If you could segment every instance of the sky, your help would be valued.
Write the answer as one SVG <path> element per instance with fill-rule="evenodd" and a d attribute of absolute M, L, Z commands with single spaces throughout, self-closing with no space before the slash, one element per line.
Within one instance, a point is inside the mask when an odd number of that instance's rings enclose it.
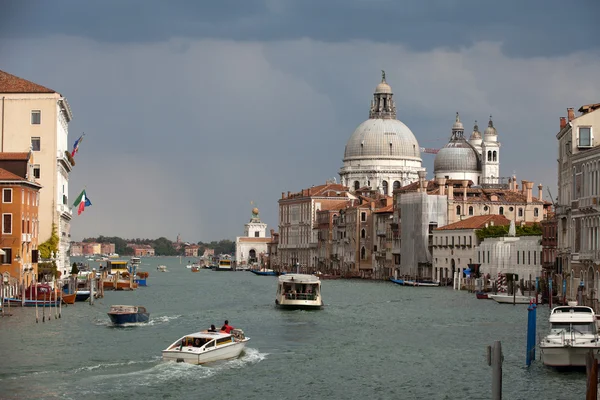
<path fill-rule="evenodd" d="M 599 1 L 513 0 L 494 2 L 475 0 L 229 0 L 211 1 L 107 0 L 94 2 L 34 0 L 5 2 L 0 17 L 0 69 L 55 90 L 67 98 L 75 116 L 69 127 L 70 144 L 85 132 L 69 182 L 69 197 L 74 200 L 84 186 L 93 205 L 72 220 L 71 233 L 74 240 L 102 235 L 129 238 L 180 238 L 193 243 L 240 237 L 255 205 L 259 208 L 261 219 L 277 232 L 278 204 L 282 192 L 297 191 L 339 177 L 345 143 L 359 124 L 368 118 L 370 101 L 383 69 L 394 92 L 398 118 L 410 128 L 422 147 L 441 148 L 448 142 L 456 111 L 460 113 L 468 135 L 476 119 L 482 132 L 491 114 L 499 135 L 501 174 L 545 184 L 556 198 L 557 131 L 567 108 L 600 102 L 600 29 L 594 19 L 600 12 Z M 432 179 L 434 154 L 422 154 L 423 163 Z"/>

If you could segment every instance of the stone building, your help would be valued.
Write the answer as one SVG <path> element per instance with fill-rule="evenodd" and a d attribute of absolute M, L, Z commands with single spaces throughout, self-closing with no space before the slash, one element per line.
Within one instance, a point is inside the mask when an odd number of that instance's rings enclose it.
<path fill-rule="evenodd" d="M 369 118 L 358 126 L 346 144 L 343 161 L 343 166 L 339 173 L 342 185 L 349 187 L 352 192 L 364 187 L 372 188 L 385 195 L 391 195 L 393 190 L 417 180 L 419 171 L 424 171 L 418 142 L 411 130 L 403 123 L 396 118 L 396 108 L 391 87 L 386 81 L 385 74 L 382 71 L 382 81 L 376 87 L 369 113 Z"/>
<path fill-rule="evenodd" d="M 258 264 L 262 265 L 263 259 L 268 253 L 268 245 L 272 239 L 266 236 L 267 224 L 261 222 L 258 208 L 254 207 L 252 210 L 252 216 L 249 222 L 245 224 L 244 236 L 236 237 L 235 255 L 236 265 L 238 266 Z"/>
<path fill-rule="evenodd" d="M 72 118 L 71 110 L 66 98 L 56 91 L 10 74 L 0 70 L 0 95 L 1 99 L 0 116 L 2 121 L 0 125 L 1 135 L 0 152 L 27 152 L 32 151 L 35 155 L 35 164 L 33 170 L 33 175 L 38 183 L 44 188 L 40 193 L 39 216 L 39 240 L 41 244 L 51 238 L 53 225 L 59 238 L 58 252 L 56 259 L 57 268 L 65 277 L 70 271 L 69 253 L 70 227 L 72 216 L 69 198 L 69 175 L 74 165 L 70 152 L 68 136 L 68 126 Z"/>
<path fill-rule="evenodd" d="M 595 132 L 600 129 L 600 103 L 582 106 L 579 110 L 580 115 L 576 117 L 573 108 L 567 109 L 567 117 L 560 117 L 560 129 L 556 137 L 559 143 L 558 152 L 558 203 L 556 209 L 558 235 L 557 254 L 557 268 L 569 276 L 567 295 L 573 300 L 577 294 L 577 289 L 581 284 L 589 301 L 596 301 L 600 287 L 600 273 L 597 267 L 600 263 L 600 241 L 599 237 L 600 217 L 600 141 L 595 138 Z"/>
<path fill-rule="evenodd" d="M 487 238 L 476 248 L 477 262 L 480 266 L 480 272 L 483 274 L 489 274 L 490 278 L 495 279 L 500 274 L 506 274 L 510 273 L 518 275 L 518 279 L 524 279 L 526 282 L 542 276 L 542 255 L 541 236 L 524 236 L 516 237 L 506 236 L 508 237 Z"/>

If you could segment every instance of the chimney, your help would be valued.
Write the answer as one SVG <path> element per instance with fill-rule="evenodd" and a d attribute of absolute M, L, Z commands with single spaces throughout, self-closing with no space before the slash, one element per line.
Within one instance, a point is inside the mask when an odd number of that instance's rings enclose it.
<path fill-rule="evenodd" d="M 463 201 L 465 201 L 466 203 L 467 198 L 467 194 L 468 180 L 462 180 L 463 194 Z"/>
<path fill-rule="evenodd" d="M 522 180 L 522 184 L 521 191 L 522 194 L 525 194 L 526 190 L 526 186 L 527 182 L 526 180 Z"/>
<path fill-rule="evenodd" d="M 567 124 L 566 117 L 560 117 L 560 129 L 563 129 Z"/>
<path fill-rule="evenodd" d="M 285 192 L 282 192 L 282 199 L 285 199 Z"/>
<path fill-rule="evenodd" d="M 513 191 L 517 191 L 518 190 L 518 186 L 517 182 L 516 175 L 514 175 L 512 176 L 513 184 Z"/>
<path fill-rule="evenodd" d="M 572 108 L 567 108 L 567 121 L 570 122 L 574 119 L 575 119 L 574 113 L 574 109 Z"/>
<path fill-rule="evenodd" d="M 308 188 L 307 193 L 308 196 L 312 195 L 311 194 L 311 188 Z"/>
<path fill-rule="evenodd" d="M 289 199 L 290 195 L 290 191 L 287 192 L 287 196 Z"/>
<path fill-rule="evenodd" d="M 527 182 L 523 184 L 525 184 L 525 188 L 527 199 L 527 203 L 531 203 L 532 201 L 532 196 L 533 182 Z"/>
<path fill-rule="evenodd" d="M 453 185 L 448 185 L 448 194 L 447 196 L 448 200 L 452 200 L 454 199 L 453 192 Z"/>
<path fill-rule="evenodd" d="M 445 192 L 446 178 L 438 178 L 439 192 L 440 195 L 445 195 Z"/>
<path fill-rule="evenodd" d="M 538 199 L 539 201 L 543 201 L 543 185 L 540 183 L 538 186 Z"/>
<path fill-rule="evenodd" d="M 273 237 L 274 237 L 274 229 L 270 229 L 270 236 Z"/>
<path fill-rule="evenodd" d="M 420 191 L 422 192 L 426 192 L 426 171 L 418 171 L 419 183 Z"/>

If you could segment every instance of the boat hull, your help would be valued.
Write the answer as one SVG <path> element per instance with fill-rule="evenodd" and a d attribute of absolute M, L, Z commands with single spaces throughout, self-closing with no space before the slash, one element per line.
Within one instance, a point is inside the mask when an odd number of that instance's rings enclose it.
<path fill-rule="evenodd" d="M 495 294 L 497 295 L 488 295 L 488 297 L 497 302 L 503 304 L 529 304 L 535 301 L 535 297 L 523 296 L 501 295 Z"/>
<path fill-rule="evenodd" d="M 78 302 L 83 302 L 88 300 L 91 294 L 90 291 L 77 291 L 76 294 L 75 301 Z"/>
<path fill-rule="evenodd" d="M 32 300 L 26 299 L 23 305 L 22 299 L 12 298 L 4 298 L 4 304 L 8 304 L 12 307 L 17 307 L 21 306 L 30 307 L 57 307 L 60 305 L 60 301 L 55 300 L 49 301 L 51 300 Z"/>
<path fill-rule="evenodd" d="M 490 299 L 487 293 L 479 292 L 476 293 L 476 298 L 479 299 Z"/>
<path fill-rule="evenodd" d="M 198 348 L 190 347 L 184 347 L 180 349 L 170 350 L 164 350 L 162 353 L 163 360 L 168 361 L 183 362 L 191 364 L 198 365 L 216 361 L 229 359 L 238 357 L 244 349 L 246 342 L 250 339 L 248 339 L 229 345 L 217 348 L 209 351 L 199 352 Z"/>
<path fill-rule="evenodd" d="M 134 283 L 137 283 L 138 286 L 141 286 L 146 287 L 147 285 L 147 281 L 146 279 L 142 279 L 138 278 L 134 280 Z"/>
<path fill-rule="evenodd" d="M 592 349 L 597 360 L 600 355 L 600 347 L 597 346 L 589 347 L 578 346 L 572 347 L 554 346 L 548 347 L 540 345 L 541 360 L 544 365 L 552 367 L 586 367 L 586 357 Z"/>
<path fill-rule="evenodd" d="M 318 310 L 323 308 L 323 303 L 320 301 L 296 300 L 286 300 L 282 302 L 276 300 L 276 306 L 281 309 L 292 310 Z"/>
<path fill-rule="evenodd" d="M 118 314 L 114 314 L 108 313 L 109 318 L 114 325 L 130 324 L 137 323 L 147 323 L 149 320 L 149 313 L 138 313 L 124 314 L 122 313 Z"/>
<path fill-rule="evenodd" d="M 68 304 L 74 304 L 76 300 L 76 293 L 69 294 L 63 293 L 62 295 L 62 299 L 63 303 Z"/>
<path fill-rule="evenodd" d="M 405 286 L 416 287 L 436 287 L 440 286 L 440 282 L 426 281 L 418 281 L 410 280 L 398 279 L 390 278 L 390 281 L 399 285 Z"/>

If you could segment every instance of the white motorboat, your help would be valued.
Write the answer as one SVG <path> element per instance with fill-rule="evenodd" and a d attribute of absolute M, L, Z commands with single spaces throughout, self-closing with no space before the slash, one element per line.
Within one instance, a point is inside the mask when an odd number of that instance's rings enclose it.
<path fill-rule="evenodd" d="M 499 303 L 506 304 L 531 304 L 532 302 L 537 303 L 535 297 L 536 296 L 526 296 L 521 294 L 519 289 L 515 295 L 505 293 L 495 294 L 488 294 L 488 298 L 493 300 Z"/>
<path fill-rule="evenodd" d="M 210 362 L 238 357 L 244 349 L 245 345 L 251 338 L 246 337 L 241 329 L 233 329 L 230 334 L 222 332 L 210 332 L 206 331 L 189 334 L 177 340 L 166 349 L 162 351 L 163 360 L 189 363 L 198 365 Z"/>
<path fill-rule="evenodd" d="M 550 332 L 539 344 L 543 365 L 555 367 L 579 367 L 586 366 L 586 357 L 591 349 L 597 358 L 600 351 L 600 346 L 596 323 L 596 317 L 592 308 L 584 306 L 577 306 L 575 302 L 570 302 L 568 306 L 560 306 L 553 308 L 549 318 L 550 326 Z"/>
<path fill-rule="evenodd" d="M 167 267 L 166 265 L 159 265 L 158 267 L 157 265 L 157 270 L 161 272 L 168 272 Z"/>
<path fill-rule="evenodd" d="M 279 277 L 275 303 L 279 308 L 298 309 L 320 309 L 323 305 L 321 294 L 321 283 L 319 278 L 315 275 L 301 274 L 286 274 Z"/>

